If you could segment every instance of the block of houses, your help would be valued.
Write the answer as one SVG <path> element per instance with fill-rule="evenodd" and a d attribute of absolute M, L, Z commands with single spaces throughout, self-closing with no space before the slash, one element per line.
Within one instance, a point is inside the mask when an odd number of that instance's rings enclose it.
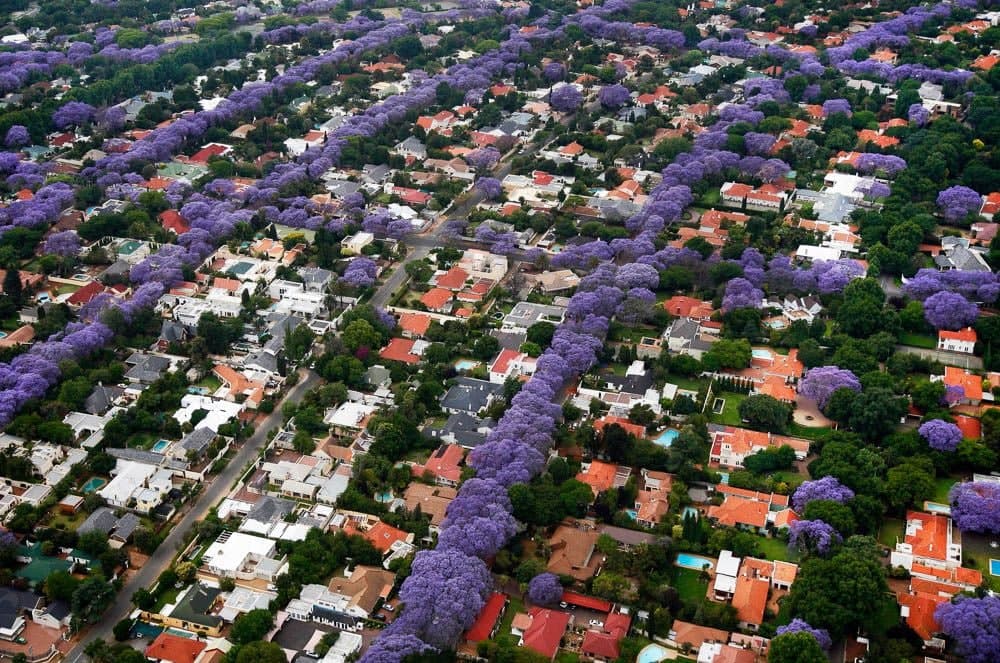
<path fill-rule="evenodd" d="M 532 375 L 535 371 L 537 359 L 525 353 L 503 348 L 489 366 L 489 381 L 494 383 L 503 384 L 509 377 L 520 378 Z"/>
<path fill-rule="evenodd" d="M 465 413 L 474 415 L 487 408 L 502 395 L 503 385 L 467 377 L 458 377 L 441 399 L 441 406 L 444 411 L 450 414 Z"/>
<path fill-rule="evenodd" d="M 799 518 L 789 507 L 788 497 L 771 493 L 765 493 L 730 487 L 720 483 L 715 489 L 724 496 L 723 504 L 709 507 L 708 518 L 720 525 L 739 528 L 765 534 L 769 527 L 780 529 L 789 526 L 791 522 Z"/>
<path fill-rule="evenodd" d="M 585 632 L 580 652 L 586 657 L 595 661 L 616 661 L 620 655 L 620 642 L 627 635 L 631 625 L 631 616 L 620 612 L 612 612 L 605 616 L 600 627 L 591 627 Z"/>
<path fill-rule="evenodd" d="M 938 335 L 938 343 L 937 348 L 940 350 L 970 354 L 974 354 L 975 345 L 977 341 L 977 333 L 973 328 L 969 327 L 957 331 L 943 330 L 939 330 Z"/>
<path fill-rule="evenodd" d="M 424 464 L 411 464 L 412 474 L 417 477 L 429 476 L 439 485 L 456 487 L 461 479 L 462 466 L 464 459 L 464 450 L 459 444 L 444 444 L 432 453 Z"/>
<path fill-rule="evenodd" d="M 512 633 L 520 638 L 518 645 L 531 650 L 550 660 L 554 659 L 561 645 L 564 636 L 574 617 L 570 614 L 565 612 L 537 607 L 533 607 L 528 612 L 516 615 L 512 623 Z"/>
<path fill-rule="evenodd" d="M 746 457 L 763 450 L 779 448 L 786 445 L 792 447 L 798 460 L 804 460 L 809 453 L 809 441 L 807 440 L 736 427 L 711 424 L 709 428 L 712 444 L 710 454 L 710 462 L 725 468 L 742 468 Z"/>

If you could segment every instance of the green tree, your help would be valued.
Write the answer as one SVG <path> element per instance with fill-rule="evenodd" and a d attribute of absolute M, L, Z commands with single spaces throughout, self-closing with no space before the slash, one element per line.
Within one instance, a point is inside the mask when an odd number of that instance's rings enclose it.
<path fill-rule="evenodd" d="M 270 631 L 274 624 L 274 617 L 268 610 L 256 609 L 240 615 L 236 619 L 233 624 L 229 638 L 234 644 L 243 645 L 260 640 Z"/>
<path fill-rule="evenodd" d="M 702 356 L 702 364 L 706 370 L 714 371 L 721 369 L 741 369 L 749 366 L 751 359 L 751 345 L 747 339 L 722 339 L 712 344 L 711 348 Z"/>
<path fill-rule="evenodd" d="M 286 655 L 282 649 L 277 643 L 256 641 L 240 646 L 234 658 L 234 663 L 287 663 Z"/>
<path fill-rule="evenodd" d="M 748 397 L 741 402 L 738 409 L 741 418 L 748 423 L 751 428 L 779 434 L 785 432 L 791 416 L 791 407 L 766 394 L 756 394 Z"/>
<path fill-rule="evenodd" d="M 78 585 L 71 598 L 71 607 L 74 618 L 86 624 L 96 623 L 101 617 L 114 599 L 115 593 L 114 587 L 99 575 L 94 575 L 85 579 Z"/>
<path fill-rule="evenodd" d="M 304 454 L 310 454 L 315 451 L 316 445 L 315 441 L 308 431 L 304 430 L 297 430 L 293 438 L 292 443 L 293 448 L 299 453 Z"/>
<path fill-rule="evenodd" d="M 833 527 L 845 538 L 852 536 L 856 529 L 855 515 L 849 506 L 832 500 L 813 500 L 807 504 L 802 517 L 808 520 L 822 520 Z"/>
<path fill-rule="evenodd" d="M 78 581 L 68 571 L 55 571 L 46 578 L 44 588 L 46 597 L 51 601 L 59 600 L 68 602 L 72 600 L 73 595 L 78 585 Z"/>
<path fill-rule="evenodd" d="M 342 337 L 345 347 L 353 353 L 362 348 L 374 349 L 379 347 L 382 341 L 381 334 L 366 320 L 358 319 L 351 322 L 344 330 Z"/>
<path fill-rule="evenodd" d="M 935 477 L 933 463 L 926 457 L 917 456 L 907 459 L 902 463 L 888 470 L 885 490 L 888 503 L 895 509 L 900 511 L 931 498 L 935 492 Z"/>
<path fill-rule="evenodd" d="M 783 634 L 772 639 L 769 647 L 768 656 L 769 663 L 827 663 L 827 657 L 821 648 L 815 637 L 808 633 L 802 631 Z"/>
<path fill-rule="evenodd" d="M 19 271 L 16 267 L 11 267 L 6 270 L 2 285 L 3 294 L 7 297 L 17 306 L 21 306 L 24 302 L 24 290 Z"/>

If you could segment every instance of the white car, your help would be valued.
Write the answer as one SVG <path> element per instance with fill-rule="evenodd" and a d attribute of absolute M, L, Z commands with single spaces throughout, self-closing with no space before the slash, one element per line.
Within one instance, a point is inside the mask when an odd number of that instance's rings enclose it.
<path fill-rule="evenodd" d="M 603 627 L 603 622 L 600 621 L 595 619 L 593 619 L 589 621 L 589 626 L 599 628 Z"/>
<path fill-rule="evenodd" d="M 564 601 L 559 603 L 559 607 L 564 609 L 568 607 L 568 603 Z"/>

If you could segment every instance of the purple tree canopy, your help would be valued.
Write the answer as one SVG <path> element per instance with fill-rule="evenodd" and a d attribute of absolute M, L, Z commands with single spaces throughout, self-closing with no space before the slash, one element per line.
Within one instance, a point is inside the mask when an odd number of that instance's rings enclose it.
<path fill-rule="evenodd" d="M 726 312 L 741 308 L 759 308 L 763 304 L 764 292 L 748 280 L 741 277 L 737 277 L 727 282 L 722 302 L 722 309 Z"/>
<path fill-rule="evenodd" d="M 65 129 L 71 126 L 82 126 L 92 121 L 95 115 L 96 111 L 95 107 L 82 102 L 71 101 L 64 105 L 54 112 L 52 117 L 54 126 L 58 129 Z"/>
<path fill-rule="evenodd" d="M 918 430 L 919 434 L 929 445 L 933 449 L 946 452 L 954 452 L 962 440 L 962 434 L 961 430 L 957 425 L 938 419 L 934 419 L 926 422 L 921 425 Z"/>
<path fill-rule="evenodd" d="M 355 258 L 349 263 L 342 276 L 342 280 L 355 287 L 362 288 L 370 286 L 374 283 L 377 276 L 377 266 L 371 259 L 363 256 L 360 256 Z"/>
<path fill-rule="evenodd" d="M 47 253 L 65 257 L 78 255 L 81 244 L 80 239 L 76 232 L 71 230 L 55 233 L 49 236 L 44 243 L 43 250 Z"/>
<path fill-rule="evenodd" d="M 489 200 L 494 200 L 499 199 L 502 193 L 502 184 L 498 179 L 490 177 L 482 177 L 476 181 L 475 186 L 479 191 L 483 192 L 484 196 Z"/>
<path fill-rule="evenodd" d="M 13 148 L 18 148 L 30 144 L 31 138 L 27 128 L 22 125 L 12 125 L 5 136 L 5 146 Z"/>
<path fill-rule="evenodd" d="M 954 486 L 951 490 L 949 496 L 951 507 L 952 517 L 961 531 L 970 531 L 996 535 L 1000 533 L 1000 483 L 986 482 L 963 482 Z"/>
<path fill-rule="evenodd" d="M 561 599 L 563 593 L 563 589 L 558 577 L 552 573 L 542 573 L 532 578 L 529 584 L 528 591 L 529 597 L 532 603 L 543 606 L 551 606 L 557 604 Z"/>
<path fill-rule="evenodd" d="M 1000 648 L 1000 598 L 993 596 L 975 598 L 962 596 L 957 598 L 954 603 L 942 603 L 936 608 L 934 617 L 944 633 L 954 641 L 957 651 L 967 663 L 994 663 Z"/>
<path fill-rule="evenodd" d="M 623 86 L 618 84 L 603 86 L 598 94 L 598 99 L 602 106 L 608 109 L 616 110 L 627 104 L 631 98 L 629 90 Z"/>
<path fill-rule="evenodd" d="M 489 171 L 500 160 L 501 154 L 497 149 L 492 147 L 487 147 L 474 150 L 465 155 L 464 159 L 479 172 Z"/>
<path fill-rule="evenodd" d="M 791 524 L 789 534 L 789 543 L 807 551 L 814 551 L 822 555 L 828 554 L 835 543 L 839 543 L 842 539 L 838 532 L 830 525 L 821 520 L 798 520 Z"/>
<path fill-rule="evenodd" d="M 550 62 L 543 67 L 543 74 L 546 79 L 553 82 L 563 80 L 566 74 L 566 68 L 562 63 L 556 62 Z"/>
<path fill-rule="evenodd" d="M 816 500 L 827 500 L 843 503 L 855 497 L 854 491 L 843 485 L 834 477 L 827 476 L 820 479 L 803 482 L 796 490 L 792 497 L 793 507 L 798 513 L 802 513 L 809 502 Z"/>
<path fill-rule="evenodd" d="M 836 99 L 831 99 L 826 101 L 822 104 L 823 114 L 828 117 L 838 113 L 845 114 L 849 116 L 851 115 L 851 104 L 845 99 L 840 98 Z"/>
<path fill-rule="evenodd" d="M 948 222 L 957 222 L 972 213 L 978 213 L 982 206 L 982 200 L 979 194 L 973 189 L 960 185 L 956 185 L 943 190 L 938 194 L 936 202 L 940 212 Z"/>
<path fill-rule="evenodd" d="M 979 312 L 977 306 L 959 294 L 947 291 L 941 291 L 930 296 L 924 302 L 924 316 L 927 322 L 937 329 L 956 330 L 971 326 L 978 317 Z"/>
<path fill-rule="evenodd" d="M 907 116 L 909 121 L 915 123 L 919 128 L 924 126 L 930 121 L 930 112 L 920 103 L 914 103 L 909 106 Z"/>
<path fill-rule="evenodd" d="M 560 112 L 567 113 L 577 110 L 583 103 L 583 95 L 575 86 L 567 84 L 557 88 L 550 94 L 550 105 L 556 110 Z"/>
<path fill-rule="evenodd" d="M 805 632 L 813 636 L 817 641 L 822 649 L 829 650 L 832 646 L 832 640 L 827 629 L 819 629 L 811 627 L 807 622 L 799 618 L 795 618 L 788 624 L 777 628 L 776 635 L 782 635 L 788 633 Z"/>
<path fill-rule="evenodd" d="M 743 137 L 745 148 L 748 154 L 763 156 L 769 153 L 776 140 L 771 134 L 754 132 L 747 132 Z"/>
<path fill-rule="evenodd" d="M 861 392 L 861 383 L 855 374 L 849 370 L 840 368 L 836 366 L 824 366 L 810 369 L 799 383 L 798 392 L 807 398 L 816 401 L 820 408 L 825 407 L 831 395 L 838 389 L 847 388 L 857 392 Z"/>

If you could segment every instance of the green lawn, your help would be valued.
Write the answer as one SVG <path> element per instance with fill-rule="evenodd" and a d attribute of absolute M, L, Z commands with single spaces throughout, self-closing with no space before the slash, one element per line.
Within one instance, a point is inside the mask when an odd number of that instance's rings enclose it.
<path fill-rule="evenodd" d="M 834 429 L 819 427 L 807 427 L 793 422 L 789 424 L 788 433 L 790 436 L 797 437 L 813 441 L 817 441 L 824 440 L 835 433 Z"/>
<path fill-rule="evenodd" d="M 666 381 L 673 384 L 677 385 L 679 388 L 697 392 L 703 385 L 705 381 L 693 378 L 672 374 L 668 374 Z"/>
<path fill-rule="evenodd" d="M 66 284 L 60 284 L 56 289 L 56 295 L 62 295 L 76 292 L 82 286 L 78 286 Z"/>
<path fill-rule="evenodd" d="M 554 660 L 558 663 L 577 663 L 580 659 L 578 654 L 571 652 L 561 651 L 557 653 L 557 654 Z"/>
<path fill-rule="evenodd" d="M 761 555 L 765 558 L 770 560 L 789 561 L 793 561 L 791 558 L 794 553 L 788 546 L 787 542 L 775 538 L 763 537 L 757 537 L 758 544 Z"/>
<path fill-rule="evenodd" d="M 807 477 L 793 470 L 789 470 L 785 471 L 777 471 L 771 474 L 772 478 L 777 482 L 782 482 L 788 484 L 790 488 L 796 487 L 805 481 Z"/>
<path fill-rule="evenodd" d="M 881 529 L 879 531 L 878 541 L 887 547 L 894 548 L 898 537 L 900 540 L 903 536 L 905 524 L 902 520 L 894 518 L 883 518 Z"/>
<path fill-rule="evenodd" d="M 720 204 L 721 200 L 721 193 L 719 188 L 710 188 L 697 202 L 697 206 L 707 208 Z"/>
<path fill-rule="evenodd" d="M 511 626 L 513 619 L 516 614 L 524 611 L 524 604 L 522 599 L 511 596 L 508 604 L 502 618 L 500 627 L 497 632 L 497 636 L 510 636 L 511 632 Z"/>
<path fill-rule="evenodd" d="M 705 599 L 708 586 L 708 581 L 700 579 L 700 572 L 695 570 L 676 567 L 674 585 L 682 601 L 692 603 L 697 603 Z"/>
<path fill-rule="evenodd" d="M 154 613 L 160 613 L 166 605 L 175 603 L 181 590 L 175 587 L 170 587 L 161 594 L 156 602 L 152 611 Z"/>
<path fill-rule="evenodd" d="M 209 373 L 198 382 L 196 386 L 207 388 L 210 392 L 214 392 L 222 386 L 221 380 L 213 373 Z"/>
<path fill-rule="evenodd" d="M 713 393 L 705 411 L 709 414 L 711 421 L 731 426 L 742 426 L 742 421 L 739 412 L 739 405 L 747 396 L 743 394 L 739 394 L 727 392 Z M 721 398 L 725 401 L 722 414 L 715 414 L 712 410 L 716 398 Z"/>
<path fill-rule="evenodd" d="M 908 332 L 904 332 L 899 335 L 899 343 L 906 345 L 920 348 L 933 349 L 937 347 L 937 344 L 934 338 L 928 335 Z"/>
<path fill-rule="evenodd" d="M 957 479 L 953 477 L 938 477 L 935 482 L 935 491 L 933 499 L 936 502 L 944 504 L 948 504 L 949 502 L 948 498 L 951 488 L 957 481 Z"/>

